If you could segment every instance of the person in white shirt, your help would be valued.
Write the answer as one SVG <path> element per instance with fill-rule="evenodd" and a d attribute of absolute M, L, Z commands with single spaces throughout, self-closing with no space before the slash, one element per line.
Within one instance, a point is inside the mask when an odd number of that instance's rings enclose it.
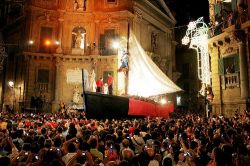
<path fill-rule="evenodd" d="M 131 138 L 132 141 L 135 148 L 135 154 L 138 154 L 142 152 L 143 150 L 143 146 L 144 148 L 145 143 L 143 139 L 140 135 L 140 131 L 139 129 L 135 129 L 134 132 L 134 134 Z"/>

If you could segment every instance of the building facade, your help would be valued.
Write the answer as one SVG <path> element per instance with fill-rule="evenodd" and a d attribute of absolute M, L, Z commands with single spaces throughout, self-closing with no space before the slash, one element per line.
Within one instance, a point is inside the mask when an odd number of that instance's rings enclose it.
<path fill-rule="evenodd" d="M 3 14 L 5 19 L 0 19 L 6 24 L 2 29 L 3 37 L 8 56 L 3 64 L 1 94 L 1 103 L 4 109 L 10 106 L 17 110 L 27 109 L 35 107 L 47 111 L 59 109 L 59 103 L 63 101 L 67 105 L 75 104 L 82 105 L 81 95 L 83 87 L 87 90 L 91 91 L 89 84 L 102 76 L 104 83 L 107 82 L 107 76 L 110 72 L 114 79 L 113 93 L 116 95 L 122 95 L 126 94 L 126 77 L 123 72 L 117 72 L 120 65 L 120 60 L 124 51 L 128 51 L 130 46 L 128 41 L 131 34 L 135 35 L 142 47 L 167 76 L 173 79 L 175 67 L 175 41 L 173 28 L 176 22 L 174 18 L 163 0 L 152 1 L 146 0 L 129 0 L 125 1 L 119 0 L 54 0 L 50 1 L 44 0 L 30 1 L 19 3 L 20 12 L 18 16 L 12 17 Z M 10 6 L 1 9 L 1 13 L 10 13 L 19 2 L 6 1 L 3 6 Z M 14 81 L 14 87 L 8 86 L 9 81 Z M 115 42 L 119 42 L 119 46 L 113 47 Z M 8 45 L 8 43 L 14 43 L 18 45 Z"/>
<path fill-rule="evenodd" d="M 209 0 L 210 10 L 211 33 L 211 37 L 209 40 L 209 50 L 211 58 L 212 86 L 214 97 L 212 104 L 212 113 L 219 115 L 232 116 L 236 113 L 243 113 L 247 109 L 249 109 L 249 61 L 249 47 L 250 11 L 249 9 L 250 1 L 244 0 L 237 1 L 233 0 L 229 2 L 218 1 L 214 0 Z"/>

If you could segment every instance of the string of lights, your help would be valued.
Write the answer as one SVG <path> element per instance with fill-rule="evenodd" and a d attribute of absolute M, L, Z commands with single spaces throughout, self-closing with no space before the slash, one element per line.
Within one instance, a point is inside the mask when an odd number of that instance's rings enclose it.
<path fill-rule="evenodd" d="M 213 26 L 208 27 L 208 30 L 212 29 L 219 26 L 223 24 L 223 22 L 219 23 L 216 23 L 215 27 Z M 186 27 L 188 27 L 188 25 L 180 25 L 182 26 L 177 26 L 169 29 L 178 29 Z"/>

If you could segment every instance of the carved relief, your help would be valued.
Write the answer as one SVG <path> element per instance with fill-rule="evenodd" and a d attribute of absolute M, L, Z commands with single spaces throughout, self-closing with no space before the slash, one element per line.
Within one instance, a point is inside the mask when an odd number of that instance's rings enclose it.
<path fill-rule="evenodd" d="M 157 42 L 158 34 L 154 32 L 152 32 L 151 35 L 151 48 L 152 52 L 155 52 L 156 51 L 158 47 L 157 46 L 158 43 Z"/>
<path fill-rule="evenodd" d="M 165 73 L 167 73 L 169 68 L 170 63 L 170 59 L 167 57 L 161 57 L 161 56 L 156 54 L 152 54 L 151 57 L 151 58 L 158 67 Z"/>
<path fill-rule="evenodd" d="M 50 17 L 52 16 L 47 12 L 45 12 L 45 13 L 37 16 L 37 19 L 40 20 L 46 20 L 48 22 L 52 19 Z"/>
<path fill-rule="evenodd" d="M 232 47 L 228 47 L 224 49 L 222 54 L 230 54 L 234 52 L 234 48 Z"/>
<path fill-rule="evenodd" d="M 74 0 L 74 4 L 73 9 L 75 11 L 86 11 L 87 0 Z"/>

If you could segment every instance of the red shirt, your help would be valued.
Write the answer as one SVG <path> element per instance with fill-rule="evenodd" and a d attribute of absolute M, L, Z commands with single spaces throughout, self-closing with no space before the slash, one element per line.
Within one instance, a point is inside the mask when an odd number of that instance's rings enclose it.
<path fill-rule="evenodd" d="M 102 87 L 103 85 L 102 79 L 101 81 L 100 79 L 96 81 L 97 88 L 98 87 Z"/>
<path fill-rule="evenodd" d="M 108 85 L 112 85 L 113 81 L 113 77 L 111 76 L 109 76 L 107 81 Z"/>

